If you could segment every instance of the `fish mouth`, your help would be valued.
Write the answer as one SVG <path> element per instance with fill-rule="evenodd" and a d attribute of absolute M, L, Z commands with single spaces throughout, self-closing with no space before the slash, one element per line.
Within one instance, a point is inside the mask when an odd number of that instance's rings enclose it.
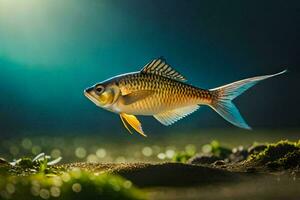
<path fill-rule="evenodd" d="M 87 89 L 85 90 L 84 91 L 84 95 L 91 101 L 98 106 L 100 106 L 99 103 L 96 98 L 91 95 L 88 91 L 88 89 Z"/>

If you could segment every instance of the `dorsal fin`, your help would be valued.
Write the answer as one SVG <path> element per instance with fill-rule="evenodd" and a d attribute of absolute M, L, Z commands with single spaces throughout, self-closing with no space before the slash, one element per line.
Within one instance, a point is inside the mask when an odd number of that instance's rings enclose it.
<path fill-rule="evenodd" d="M 187 79 L 177 71 L 170 66 L 163 57 L 160 57 L 160 58 L 152 60 L 152 61 L 148 63 L 142 68 L 141 72 L 146 73 L 150 73 L 162 76 L 173 79 L 179 81 L 183 82 L 187 81 Z"/>

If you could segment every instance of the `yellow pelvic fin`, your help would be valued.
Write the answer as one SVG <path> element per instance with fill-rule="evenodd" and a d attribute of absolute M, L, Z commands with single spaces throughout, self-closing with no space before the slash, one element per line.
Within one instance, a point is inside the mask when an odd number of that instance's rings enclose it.
<path fill-rule="evenodd" d="M 132 133 L 129 129 L 125 122 L 126 122 L 136 131 L 140 134 L 145 137 L 147 137 L 144 133 L 142 129 L 141 123 L 138 120 L 134 115 L 130 115 L 123 113 L 121 113 L 120 116 L 123 123 L 126 129 L 131 133 Z"/>
<path fill-rule="evenodd" d="M 120 113 L 120 117 L 122 122 L 124 126 L 128 131 L 130 134 L 133 134 L 127 125 L 123 118 L 121 114 Z"/>

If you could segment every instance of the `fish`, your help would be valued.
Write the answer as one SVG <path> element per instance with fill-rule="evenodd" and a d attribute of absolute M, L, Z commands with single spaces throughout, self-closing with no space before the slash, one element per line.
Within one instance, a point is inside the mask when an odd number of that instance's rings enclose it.
<path fill-rule="evenodd" d="M 238 109 L 233 102 L 234 99 L 259 82 L 263 80 L 283 74 L 288 70 L 284 70 L 278 73 L 269 75 L 258 76 L 241 80 L 211 89 L 205 89 L 199 88 L 187 83 L 187 79 L 169 64 L 163 56 L 149 61 L 140 71 L 123 74 L 116 76 L 94 85 L 84 90 L 84 95 L 97 106 L 119 115 L 125 128 L 132 134 L 132 129 L 143 136 L 147 136 L 144 132 L 141 123 L 136 116 L 152 116 L 162 124 L 168 126 L 189 115 L 197 110 L 202 106 L 209 106 L 227 121 L 236 126 L 245 129 L 251 129 L 241 115 Z"/>

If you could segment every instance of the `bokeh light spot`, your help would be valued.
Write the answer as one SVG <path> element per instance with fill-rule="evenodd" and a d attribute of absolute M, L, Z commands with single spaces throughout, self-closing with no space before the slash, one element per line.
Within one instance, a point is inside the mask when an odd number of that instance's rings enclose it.
<path fill-rule="evenodd" d="M 174 154 L 175 156 L 175 151 L 170 149 L 168 149 L 165 154 L 166 154 L 166 157 L 170 159 L 173 158 Z"/>
<path fill-rule="evenodd" d="M 142 153 L 143 155 L 148 157 L 152 155 L 153 153 L 152 148 L 150 147 L 146 147 L 148 146 L 144 147 L 142 150 Z"/>
<path fill-rule="evenodd" d="M 61 151 L 58 149 L 53 149 L 50 154 L 52 158 L 57 158 L 61 156 Z"/>
<path fill-rule="evenodd" d="M 80 158 L 84 158 L 86 155 L 87 154 L 86 149 L 82 147 L 78 147 L 77 149 L 76 147 L 75 153 L 76 157 Z"/>
<path fill-rule="evenodd" d="M 40 197 L 44 199 L 49 199 L 50 198 L 50 194 L 49 190 L 45 189 L 41 189 L 40 192 Z"/>
<path fill-rule="evenodd" d="M 6 189 L 9 194 L 13 194 L 15 191 L 15 186 L 13 184 L 9 183 L 6 185 Z"/>
<path fill-rule="evenodd" d="M 36 145 L 34 145 L 31 150 L 32 152 L 32 154 L 36 155 L 42 152 L 40 151 L 42 150 L 40 146 Z"/>
<path fill-rule="evenodd" d="M 14 145 L 10 147 L 9 150 L 12 155 L 15 156 L 19 153 L 19 148 L 16 146 Z"/>
<path fill-rule="evenodd" d="M 91 154 L 87 156 L 87 162 L 97 162 L 98 161 L 98 157 L 94 154 Z"/>
<path fill-rule="evenodd" d="M 72 186 L 72 190 L 77 193 L 79 193 L 82 189 L 81 185 L 78 183 L 74 183 Z"/>
<path fill-rule="evenodd" d="M 32 145 L 32 143 L 30 139 L 26 138 L 23 139 L 21 144 L 23 148 L 28 150 L 31 149 Z"/>
<path fill-rule="evenodd" d="M 104 158 L 106 155 L 106 150 L 102 148 L 101 148 L 96 151 L 96 155 L 100 158 Z"/>
<path fill-rule="evenodd" d="M 166 157 L 167 156 L 163 153 L 159 153 L 157 156 L 159 159 L 164 160 Z"/>
<path fill-rule="evenodd" d="M 61 176 L 61 179 L 65 182 L 67 182 L 71 180 L 71 176 L 67 173 L 63 173 Z"/>
<path fill-rule="evenodd" d="M 60 193 L 60 188 L 54 186 L 50 188 L 50 190 L 51 196 L 55 197 L 59 197 L 61 192 Z"/>
<path fill-rule="evenodd" d="M 126 180 L 123 184 L 124 188 L 128 189 L 131 188 L 132 184 L 132 182 L 128 180 Z"/>

